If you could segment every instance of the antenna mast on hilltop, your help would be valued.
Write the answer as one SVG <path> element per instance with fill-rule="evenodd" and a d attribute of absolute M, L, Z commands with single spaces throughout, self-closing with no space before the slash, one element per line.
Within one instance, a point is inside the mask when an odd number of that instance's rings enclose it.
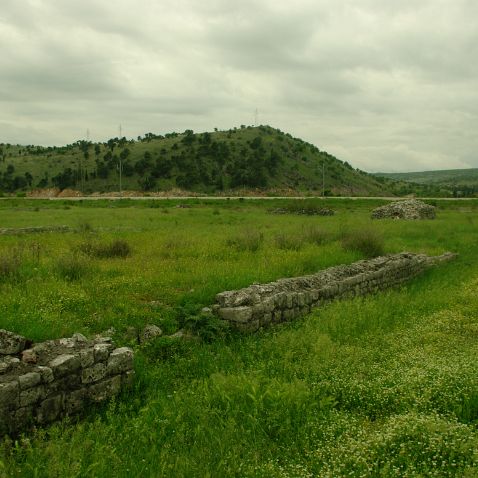
<path fill-rule="evenodd" d="M 257 127 L 258 123 L 258 117 L 259 113 L 257 108 L 256 107 L 254 114 L 254 126 Z"/>
<path fill-rule="evenodd" d="M 119 128 L 119 139 L 123 138 L 122 137 L 122 126 L 120 123 Z"/>

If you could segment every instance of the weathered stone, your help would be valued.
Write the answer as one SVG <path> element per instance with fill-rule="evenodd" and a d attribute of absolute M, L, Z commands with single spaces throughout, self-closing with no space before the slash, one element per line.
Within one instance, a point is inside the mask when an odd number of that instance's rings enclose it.
<path fill-rule="evenodd" d="M 271 322 L 278 322 L 282 320 L 290 320 L 310 312 L 311 307 L 320 306 L 327 301 L 371 293 L 377 290 L 401 284 L 431 266 L 456 257 L 449 253 L 432 258 L 422 254 L 402 253 L 357 262 L 348 266 L 344 265 L 333 267 L 312 275 L 295 278 L 283 279 L 267 284 L 255 284 L 237 291 L 227 291 L 216 296 L 218 303 L 211 308 L 221 318 L 228 321 L 239 330 L 252 331 Z"/>
<path fill-rule="evenodd" d="M 112 397 L 117 394 L 120 390 L 121 386 L 121 376 L 118 375 L 113 377 L 94 384 L 88 388 L 87 393 L 88 398 L 96 402 L 100 402 Z"/>
<path fill-rule="evenodd" d="M 38 357 L 36 353 L 33 349 L 27 349 L 22 352 L 22 362 L 29 364 L 33 364 L 37 363 L 38 359 Z"/>
<path fill-rule="evenodd" d="M 43 425 L 71 413 L 76 413 L 85 407 L 90 399 L 97 401 L 105 400 L 118 393 L 122 385 L 127 386 L 131 384 L 134 376 L 132 351 L 127 348 L 114 349 L 114 345 L 109 341 L 90 341 L 76 333 L 71 339 L 52 340 L 38 344 L 22 353 L 24 360 L 8 355 L 0 356 L 0 386 L 0 435 L 6 433 L 15 434 L 23 430 L 34 422 Z"/>
<path fill-rule="evenodd" d="M 107 368 L 105 364 L 100 362 L 101 363 L 97 363 L 90 367 L 82 370 L 81 381 L 85 384 L 96 382 L 102 379 L 106 376 Z"/>
<path fill-rule="evenodd" d="M 139 336 L 139 342 L 143 344 L 148 342 L 154 339 L 155 338 L 162 336 L 163 332 L 159 327 L 153 324 L 149 325 L 147 325 L 143 330 Z"/>
<path fill-rule="evenodd" d="M 108 359 L 107 370 L 109 375 L 118 374 L 126 371 L 131 369 L 133 365 L 133 353 L 131 349 L 127 347 L 123 347 L 113 350 Z"/>
<path fill-rule="evenodd" d="M 252 319 L 253 310 L 252 307 L 239 306 L 241 307 L 227 308 L 221 308 L 218 312 L 220 317 L 231 322 L 242 323 L 246 323 Z"/>
<path fill-rule="evenodd" d="M 95 356 L 94 349 L 90 348 L 86 348 L 88 349 L 82 350 L 79 353 L 80 363 L 82 368 L 87 368 L 89 367 L 95 363 Z"/>
<path fill-rule="evenodd" d="M 94 358 L 95 362 L 105 361 L 107 360 L 110 353 L 110 352 L 114 347 L 112 344 L 108 343 L 99 343 L 94 345 L 93 349 L 94 353 Z"/>
<path fill-rule="evenodd" d="M 387 218 L 396 219 L 408 219 L 412 220 L 423 219 L 435 219 L 436 215 L 435 211 L 435 207 L 429 205 L 421 201 L 414 199 L 404 200 L 396 201 L 384 206 L 379 207 L 372 212 L 372 219 L 383 219 Z"/>
<path fill-rule="evenodd" d="M 64 407 L 65 413 L 69 415 L 80 412 L 85 406 L 88 397 L 86 388 L 81 388 L 64 395 Z"/>
<path fill-rule="evenodd" d="M 0 329 L 0 355 L 13 355 L 18 354 L 24 350 L 26 346 L 26 339 L 21 336 L 3 329 Z"/>
<path fill-rule="evenodd" d="M 36 386 L 37 385 L 41 382 L 41 377 L 40 373 L 36 372 L 30 372 L 25 374 L 18 377 L 19 384 L 21 390 L 25 390 Z"/>
<path fill-rule="evenodd" d="M 20 407 L 24 407 L 26 406 L 35 404 L 46 396 L 46 391 L 45 386 L 41 385 L 36 387 L 27 389 L 20 392 L 19 401 Z"/>
<path fill-rule="evenodd" d="M 40 374 L 42 382 L 46 384 L 53 382 L 54 378 L 53 372 L 51 368 L 44 366 L 37 366 L 35 370 Z"/>
<path fill-rule="evenodd" d="M 49 423 L 57 419 L 60 415 L 62 411 L 63 405 L 63 394 L 59 394 L 48 398 L 42 401 L 40 405 L 36 410 L 36 419 L 38 423 L 43 424 Z"/>
<path fill-rule="evenodd" d="M 11 382 L 0 383 L 0 406 L 4 408 L 12 407 L 18 403 L 19 399 L 19 391 L 20 389 L 18 381 L 9 381 Z"/>
<path fill-rule="evenodd" d="M 77 355 L 69 354 L 63 354 L 50 361 L 49 366 L 53 372 L 55 377 L 60 377 L 71 373 L 75 371 L 81 367 L 81 363 L 80 359 Z"/>

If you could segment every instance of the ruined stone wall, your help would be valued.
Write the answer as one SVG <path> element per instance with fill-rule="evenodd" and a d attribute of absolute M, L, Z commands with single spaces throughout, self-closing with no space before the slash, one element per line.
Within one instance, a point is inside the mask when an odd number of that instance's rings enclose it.
<path fill-rule="evenodd" d="M 62 225 L 64 226 L 42 226 L 19 228 L 0 228 L 0 235 L 19 235 L 36 233 L 51 232 L 71 232 L 71 227 Z"/>
<path fill-rule="evenodd" d="M 216 296 L 216 303 L 213 307 L 214 312 L 221 318 L 229 322 L 234 327 L 243 331 L 253 331 L 270 324 L 290 320 L 304 315 L 312 309 L 330 300 L 363 295 L 398 285 L 416 276 L 427 268 L 440 262 L 452 259 L 455 255 L 448 253 L 441 256 L 431 257 L 424 255 L 403 252 L 399 254 L 385 256 L 330 268 L 316 274 L 295 278 L 283 279 L 267 284 L 251 286 L 240 290 L 223 292 Z"/>
<path fill-rule="evenodd" d="M 76 334 L 71 338 L 48 341 L 34 345 L 22 337 L 0 329 L 0 435 L 17 433 L 26 429 L 32 425 L 44 425 L 60 418 L 80 412 L 90 403 L 104 401 L 116 395 L 122 387 L 130 384 L 133 377 L 133 351 L 127 347 L 115 348 L 110 338 L 100 337 L 94 340 L 88 340 L 80 334 Z"/>

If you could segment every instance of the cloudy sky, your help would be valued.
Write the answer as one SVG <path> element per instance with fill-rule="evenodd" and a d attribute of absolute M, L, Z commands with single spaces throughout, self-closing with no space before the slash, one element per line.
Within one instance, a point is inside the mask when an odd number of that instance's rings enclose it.
<path fill-rule="evenodd" d="M 254 111 L 258 108 L 258 123 L 268 124 L 302 138 L 366 171 L 400 171 L 478 167 L 478 0 L 160 0 L 0 0 L 0 142 L 28 144 L 61 145 L 86 137 L 87 128 L 95 141 L 117 136 L 120 123 L 126 137 L 183 130 L 205 131 L 254 123 Z"/>

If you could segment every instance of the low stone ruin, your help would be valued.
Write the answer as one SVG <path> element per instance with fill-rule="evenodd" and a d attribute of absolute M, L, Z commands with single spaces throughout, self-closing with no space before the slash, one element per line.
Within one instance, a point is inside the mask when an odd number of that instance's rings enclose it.
<path fill-rule="evenodd" d="M 87 340 L 82 334 L 74 334 L 72 337 L 35 344 L 20 336 L 0 328 L 0 435 L 9 434 L 16 434 L 34 425 L 44 425 L 66 416 L 75 414 L 86 408 L 89 403 L 102 402 L 116 395 L 123 387 L 131 384 L 134 375 L 132 350 L 126 347 L 116 348 L 109 337 L 98 337 L 93 340 Z"/>
<path fill-rule="evenodd" d="M 309 313 L 312 308 L 318 307 L 331 300 L 363 295 L 401 284 L 436 264 L 453 259 L 456 255 L 447 253 L 440 256 L 430 257 L 423 254 L 403 253 L 379 257 L 369 260 L 364 260 L 348 265 L 342 265 L 329 268 L 316 274 L 301 277 L 284 279 L 261 285 L 252 285 L 243 289 L 223 292 L 216 295 L 216 304 L 211 308 L 217 316 L 229 322 L 233 327 L 243 331 L 251 332 L 268 325 L 294 319 Z"/>
<path fill-rule="evenodd" d="M 427 204 L 420 200 L 410 199 L 411 200 L 396 201 L 384 206 L 375 209 L 371 214 L 372 219 L 406 219 L 410 220 L 433 219 L 436 217 L 435 207 Z"/>
<path fill-rule="evenodd" d="M 51 232 L 70 232 L 71 228 L 68 226 L 62 225 L 64 226 L 42 226 L 19 228 L 0 228 L 0 235 L 19 235 L 36 233 Z"/>
<path fill-rule="evenodd" d="M 270 209 L 269 212 L 271 214 L 289 214 L 317 216 L 332 216 L 336 213 L 334 211 L 328 208 L 318 208 L 312 207 L 310 208 L 307 207 L 303 208 L 278 208 Z"/>

